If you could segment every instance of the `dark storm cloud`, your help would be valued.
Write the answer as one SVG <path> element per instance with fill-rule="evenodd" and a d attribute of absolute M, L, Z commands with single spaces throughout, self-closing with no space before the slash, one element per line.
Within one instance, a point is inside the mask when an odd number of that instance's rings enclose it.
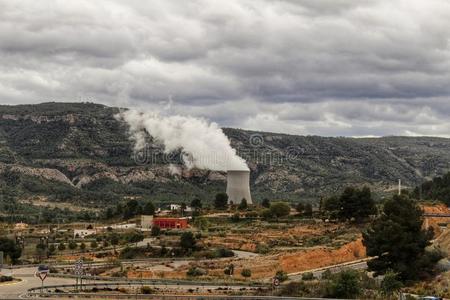
<path fill-rule="evenodd" d="M 204 116 L 223 125 L 303 134 L 342 135 L 379 135 L 396 134 L 449 136 L 450 95 L 450 2 L 443 0 L 428 1 L 410 0 L 317 0 L 279 1 L 265 0 L 243 1 L 107 1 L 36 1 L 0 0 L 0 102 L 13 104 L 53 100 L 66 101 L 91 100 L 112 105 L 162 107 L 170 113 Z"/>

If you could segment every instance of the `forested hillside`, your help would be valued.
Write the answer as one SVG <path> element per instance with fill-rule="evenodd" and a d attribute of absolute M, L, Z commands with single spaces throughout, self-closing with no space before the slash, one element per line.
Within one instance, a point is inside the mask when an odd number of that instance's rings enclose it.
<path fill-rule="evenodd" d="M 152 199 L 155 203 L 189 201 L 196 196 L 209 202 L 214 194 L 225 189 L 225 174 L 206 170 L 191 170 L 169 167 L 169 163 L 178 164 L 175 154 L 170 161 L 159 155 L 136 160 L 133 151 L 133 144 L 127 133 L 127 126 L 114 117 L 121 109 L 90 103 L 45 103 L 37 105 L 0 106 L 0 185 L 2 194 L 20 201 L 32 197 L 41 196 L 50 201 L 75 203 L 85 206 L 100 207 L 120 201 L 126 197 L 136 197 L 140 199 Z M 290 135 L 247 131 L 238 129 L 225 128 L 224 132 L 231 140 L 233 145 L 248 162 L 251 169 L 251 187 L 254 199 L 258 201 L 265 197 L 273 199 L 317 199 L 322 195 L 329 195 L 349 185 L 369 185 L 377 195 L 394 187 L 400 178 L 405 185 L 415 186 L 435 176 L 442 175 L 449 171 L 450 151 L 450 140 L 442 138 L 418 137 L 392 137 L 356 139 Z M 157 152 L 162 148 L 157 145 L 151 145 L 147 151 Z"/>

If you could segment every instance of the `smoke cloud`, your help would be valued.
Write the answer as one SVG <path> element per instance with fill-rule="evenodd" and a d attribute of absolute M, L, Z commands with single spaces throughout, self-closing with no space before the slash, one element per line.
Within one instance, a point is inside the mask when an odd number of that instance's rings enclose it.
<path fill-rule="evenodd" d="M 219 171 L 236 170 L 249 170 L 245 160 L 238 156 L 235 149 L 231 147 L 229 139 L 225 135 L 217 123 L 207 121 L 203 119 L 186 116 L 175 115 L 171 116 L 165 116 L 155 112 L 146 112 L 132 109 L 121 113 L 119 117 L 128 123 L 131 136 L 135 143 L 135 151 L 142 150 L 146 145 L 145 137 L 147 132 L 156 142 L 164 146 L 164 150 L 167 154 L 178 150 L 182 150 L 184 154 L 182 157 L 184 164 L 189 168 L 193 168 L 206 169 Z"/>

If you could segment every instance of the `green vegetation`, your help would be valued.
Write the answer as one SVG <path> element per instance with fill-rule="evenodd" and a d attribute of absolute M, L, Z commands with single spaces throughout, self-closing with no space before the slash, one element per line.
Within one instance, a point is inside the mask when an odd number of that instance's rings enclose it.
<path fill-rule="evenodd" d="M 196 246 L 196 239 L 193 233 L 189 231 L 185 232 L 184 231 L 180 238 L 180 247 L 187 251 L 192 250 L 194 250 Z"/>
<path fill-rule="evenodd" d="M 372 223 L 367 231 L 363 235 L 363 242 L 367 249 L 367 254 L 376 258 L 368 262 L 369 269 L 377 274 L 384 274 L 390 270 L 396 272 L 401 280 L 415 280 L 428 273 L 433 269 L 434 265 L 441 257 L 436 253 L 428 253 L 425 248 L 430 244 L 433 234 L 432 230 L 425 231 L 422 227 L 422 211 L 416 202 L 404 195 L 400 196 L 396 195 L 384 203 L 383 211 L 379 218 Z"/>
<path fill-rule="evenodd" d="M 334 196 L 325 200 L 322 205 L 322 209 L 327 212 L 329 218 L 343 220 L 354 220 L 357 222 L 362 222 L 370 216 L 376 214 L 376 210 L 375 203 L 372 197 L 370 189 L 368 187 L 364 187 L 361 189 L 351 187 L 347 187 L 340 196 Z"/>
<path fill-rule="evenodd" d="M 3 237 L 0 237 L 0 251 L 2 251 L 4 256 L 3 258 L 7 261 L 8 258 L 13 264 L 17 262 L 17 261 L 20 257 L 22 253 L 22 250 L 19 245 L 16 244 L 14 240 Z"/>
<path fill-rule="evenodd" d="M 214 206 L 216 209 L 223 210 L 227 208 L 228 204 L 228 196 L 226 193 L 220 192 L 222 193 L 217 193 L 214 202 Z"/>
<path fill-rule="evenodd" d="M 250 269 L 244 268 L 243 270 L 242 268 L 241 275 L 242 276 L 246 278 L 250 278 L 252 275 L 252 273 Z"/>
<path fill-rule="evenodd" d="M 450 206 L 450 172 L 441 177 L 438 176 L 429 181 L 424 182 L 421 186 L 416 187 L 413 193 L 413 197 L 417 199 L 437 200 L 444 203 L 448 206 Z"/>
<path fill-rule="evenodd" d="M 361 283 L 359 277 L 359 272 L 352 270 L 348 270 L 339 273 L 333 276 L 328 288 L 328 297 L 347 299 L 352 299 L 357 298 L 361 294 L 362 290 Z"/>

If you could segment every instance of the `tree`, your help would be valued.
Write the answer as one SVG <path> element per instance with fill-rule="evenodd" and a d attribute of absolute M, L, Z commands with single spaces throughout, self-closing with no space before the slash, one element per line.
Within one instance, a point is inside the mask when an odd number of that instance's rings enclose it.
<path fill-rule="evenodd" d="M 110 241 L 111 245 L 113 245 L 114 252 L 116 251 L 116 247 L 119 243 L 119 238 L 117 234 L 114 233 L 110 235 Z"/>
<path fill-rule="evenodd" d="M 83 241 L 80 245 L 80 248 L 83 252 L 86 248 L 86 246 L 84 242 Z"/>
<path fill-rule="evenodd" d="M 191 207 L 196 210 L 198 210 L 202 208 L 202 201 L 198 198 L 194 198 L 191 203 Z"/>
<path fill-rule="evenodd" d="M 20 246 L 16 244 L 14 240 L 6 238 L 7 237 L 0 237 L 0 251 L 2 251 L 5 258 L 9 257 L 9 258 L 14 265 L 20 257 L 22 253 L 22 250 Z"/>
<path fill-rule="evenodd" d="M 375 203 L 371 195 L 371 190 L 367 187 L 363 187 L 361 190 L 353 187 L 346 187 L 339 197 L 334 196 L 325 200 L 322 208 L 328 212 L 330 218 L 343 220 L 355 220 L 357 223 L 362 221 L 371 215 L 376 213 Z"/>
<path fill-rule="evenodd" d="M 129 243 L 136 243 L 136 244 L 144 239 L 144 234 L 143 236 L 142 232 L 134 231 L 133 232 L 127 233 L 125 236 L 125 240 Z"/>
<path fill-rule="evenodd" d="M 69 242 L 68 246 L 70 250 L 75 250 L 77 247 L 78 246 L 76 242 L 72 240 L 72 241 Z"/>
<path fill-rule="evenodd" d="M 108 207 L 105 213 L 105 218 L 108 220 L 112 218 L 113 218 L 114 214 L 113 209 L 110 207 Z"/>
<path fill-rule="evenodd" d="M 339 273 L 334 276 L 331 281 L 329 290 L 330 294 L 326 296 L 331 297 L 349 299 L 353 299 L 358 297 L 361 293 L 361 284 L 358 272 L 354 270 L 347 270 Z"/>
<path fill-rule="evenodd" d="M 183 217 L 185 211 L 187 208 L 187 207 L 186 203 L 182 202 L 180 205 L 180 212 Z"/>
<path fill-rule="evenodd" d="M 287 280 L 288 278 L 288 277 L 287 273 L 281 270 L 280 270 L 276 272 L 275 277 L 275 278 L 279 280 L 279 282 L 283 282 Z"/>
<path fill-rule="evenodd" d="M 322 207 L 322 209 L 328 213 L 328 217 L 332 219 L 337 219 L 341 216 L 340 215 L 342 209 L 341 204 L 339 197 L 335 196 L 333 196 L 323 200 Z"/>
<path fill-rule="evenodd" d="M 180 238 L 180 246 L 185 250 L 191 250 L 195 248 L 196 244 L 196 240 L 193 233 L 189 231 L 185 232 L 184 231 Z"/>
<path fill-rule="evenodd" d="M 55 254 L 56 250 L 56 248 L 54 244 L 51 244 L 48 249 L 48 254 L 51 255 Z"/>
<path fill-rule="evenodd" d="M 313 213 L 312 204 L 311 203 L 307 203 L 306 205 L 305 203 L 304 214 L 305 216 L 310 217 L 314 214 Z"/>
<path fill-rule="evenodd" d="M 123 218 L 127 220 L 135 216 L 141 212 L 142 212 L 142 209 L 137 201 L 137 200 L 134 199 L 127 202 L 123 210 Z"/>
<path fill-rule="evenodd" d="M 380 288 L 382 293 L 385 297 L 390 298 L 402 288 L 403 284 L 398 279 L 398 275 L 394 272 L 392 270 L 388 270 L 384 276 L 383 280 L 381 281 Z"/>
<path fill-rule="evenodd" d="M 243 277 L 248 278 L 252 276 L 252 273 L 250 269 L 244 268 L 243 270 L 242 268 L 241 274 Z"/>
<path fill-rule="evenodd" d="M 234 275 L 234 264 L 231 263 L 231 264 L 226 267 L 225 266 L 224 273 L 225 275 L 229 275 L 230 276 Z"/>
<path fill-rule="evenodd" d="M 215 208 L 221 210 L 223 210 L 227 208 L 228 202 L 228 195 L 225 193 L 218 193 L 215 198 L 214 205 Z"/>
<path fill-rule="evenodd" d="M 151 235 L 156 237 L 160 235 L 161 230 L 159 226 L 155 225 L 153 227 L 152 225 L 151 231 Z"/>
<path fill-rule="evenodd" d="M 60 251 L 64 251 L 66 248 L 65 244 L 62 242 L 60 244 L 59 242 L 58 249 Z"/>
<path fill-rule="evenodd" d="M 272 216 L 278 219 L 278 218 L 288 216 L 290 212 L 290 206 L 285 202 L 275 202 L 271 204 L 270 208 L 270 212 L 271 216 Z"/>
<path fill-rule="evenodd" d="M 47 250 L 46 245 L 41 241 L 37 244 L 36 245 L 36 255 L 38 260 L 41 261 L 42 261 L 43 258 L 47 256 L 47 254 L 48 254 L 46 250 Z"/>
<path fill-rule="evenodd" d="M 262 206 L 266 208 L 270 208 L 270 200 L 268 198 L 264 198 L 261 204 Z"/>
<path fill-rule="evenodd" d="M 417 279 L 422 271 L 426 268 L 426 264 L 431 265 L 430 257 L 426 253 L 425 248 L 429 245 L 433 234 L 432 230 L 426 230 L 422 229 L 423 217 L 422 211 L 418 205 L 414 201 L 403 195 L 400 196 L 396 195 L 385 202 L 382 215 L 376 220 L 372 224 L 367 231 L 363 233 L 363 243 L 366 247 L 368 256 L 377 257 L 368 262 L 369 269 L 375 272 L 375 275 L 385 274 L 390 269 L 398 274 L 401 280 L 412 280 Z"/>
<path fill-rule="evenodd" d="M 98 246 L 97 242 L 96 241 L 92 241 L 90 244 L 90 246 L 92 249 L 96 249 Z"/>
<path fill-rule="evenodd" d="M 238 207 L 239 210 L 246 210 L 248 207 L 247 201 L 244 197 Z"/>
<path fill-rule="evenodd" d="M 154 204 L 150 201 L 146 202 L 144 206 L 142 211 L 144 215 L 154 215 L 155 213 L 155 208 Z"/>
<path fill-rule="evenodd" d="M 299 213 L 303 213 L 304 209 L 305 211 L 305 207 L 304 203 L 300 202 L 295 206 L 296 211 Z"/>

